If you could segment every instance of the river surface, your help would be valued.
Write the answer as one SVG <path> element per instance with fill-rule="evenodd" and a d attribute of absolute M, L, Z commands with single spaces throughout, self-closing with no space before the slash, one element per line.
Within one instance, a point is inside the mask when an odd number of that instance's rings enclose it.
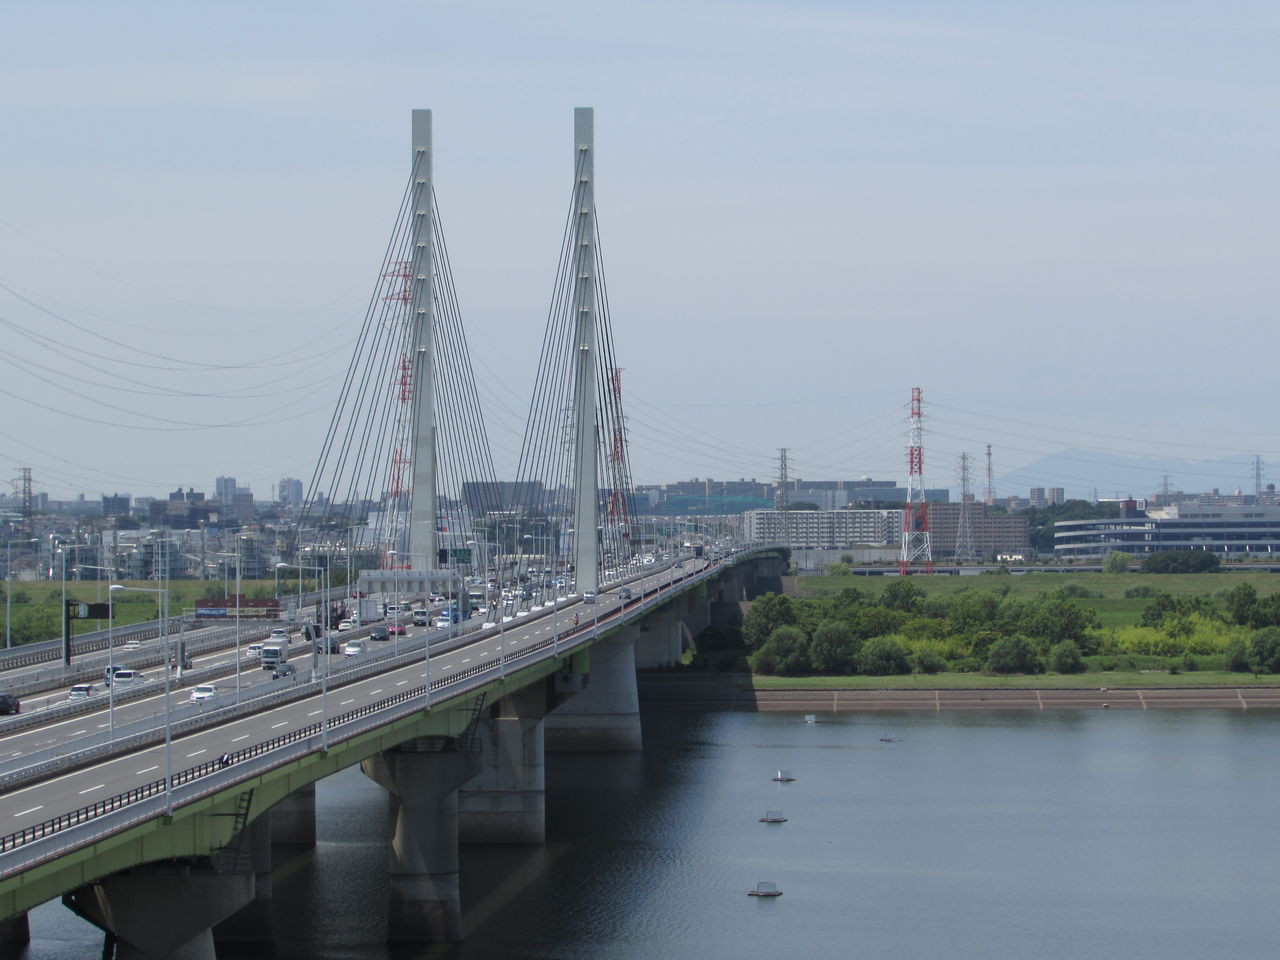
<path fill-rule="evenodd" d="M 646 718 L 643 756 L 551 756 L 548 760 L 548 843 L 542 847 L 465 848 L 462 860 L 466 943 L 442 950 L 390 950 L 384 945 L 388 811 L 382 790 L 351 770 L 318 785 L 318 847 L 279 866 L 274 881 L 279 957 L 379 960 L 384 957 L 533 958 L 571 960 L 798 958 L 956 958 L 1273 959 L 1280 933 L 1280 826 L 1280 713 L 1185 711 L 822 714 L 813 725 L 796 713 L 655 714 Z M 78 960 L 100 954 L 101 934 L 53 902 L 31 913 L 31 960 Z M 769 901 L 745 895 L 759 880 L 775 881 L 785 894 Z M 757 822 L 768 809 L 780 809 L 789 821 L 775 825 Z M 796 776 L 791 784 L 770 781 L 780 767 Z M 250 955 L 232 947 L 222 957 Z"/>

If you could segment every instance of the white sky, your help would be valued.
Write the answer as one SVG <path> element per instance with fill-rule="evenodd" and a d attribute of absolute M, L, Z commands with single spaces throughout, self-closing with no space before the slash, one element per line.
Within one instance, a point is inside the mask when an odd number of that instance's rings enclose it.
<path fill-rule="evenodd" d="M 1276 268 L 1280 4 L 1261 2 L 752 2 L 83 2 L 9 0 L 0 11 L 0 405 L 0 479 L 32 466 L 36 488 L 57 497 L 123 492 L 149 496 L 231 475 L 267 498 L 280 476 L 310 477 L 408 176 L 410 109 L 433 108 L 436 187 L 500 476 L 512 476 L 546 314 L 572 175 L 572 107 L 595 107 L 597 198 L 636 482 L 775 476 L 778 447 L 790 447 L 791 476 L 901 478 L 910 387 L 923 386 L 929 410 L 925 484 L 954 487 L 956 456 L 994 444 L 997 470 L 1016 484 L 1111 489 L 1113 477 L 1094 450 L 1189 464 L 1174 486 L 1199 489 L 1196 461 L 1260 453 L 1280 479 L 1280 447 L 1273 428 Z M 1040 475 L 1019 467 L 1068 448 L 1078 452 L 1069 476 Z"/>

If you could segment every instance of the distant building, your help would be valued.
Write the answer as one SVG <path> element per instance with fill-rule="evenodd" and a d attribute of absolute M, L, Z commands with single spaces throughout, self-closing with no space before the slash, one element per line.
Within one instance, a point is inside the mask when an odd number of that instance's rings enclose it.
<path fill-rule="evenodd" d="M 111 495 L 102 495 L 102 513 L 106 518 L 128 516 L 131 508 L 131 496 L 127 494 L 120 494 L 116 493 Z"/>
<path fill-rule="evenodd" d="M 989 513 L 986 504 L 974 501 L 970 506 L 975 554 L 979 560 L 992 560 L 1002 555 L 1031 555 L 1028 519 L 1024 516 Z M 928 511 L 932 552 L 935 559 L 954 558 L 961 508 L 959 503 L 930 504 Z"/>
<path fill-rule="evenodd" d="M 1166 550 L 1205 550 L 1226 555 L 1272 557 L 1280 554 L 1280 506 L 1182 502 L 1165 507 L 1142 509 L 1137 501 L 1128 501 L 1119 518 L 1055 522 L 1055 552 L 1061 556 L 1101 557 L 1114 550 L 1140 555 Z"/>
<path fill-rule="evenodd" d="M 744 513 L 744 537 L 750 541 L 785 542 L 792 547 L 802 549 L 836 549 L 861 544 L 887 545 L 900 542 L 903 511 L 895 509 L 871 510 L 848 509 L 844 510 L 789 510 L 784 512 L 776 510 L 749 510 Z"/>
<path fill-rule="evenodd" d="M 303 498 L 303 485 L 300 479 L 286 477 L 279 480 L 278 493 L 278 501 L 283 505 L 292 507 L 301 505 Z"/>
<path fill-rule="evenodd" d="M 229 506 L 234 502 L 235 494 L 237 489 L 235 477 L 218 477 L 215 481 L 215 491 L 214 496 L 224 504 Z"/>

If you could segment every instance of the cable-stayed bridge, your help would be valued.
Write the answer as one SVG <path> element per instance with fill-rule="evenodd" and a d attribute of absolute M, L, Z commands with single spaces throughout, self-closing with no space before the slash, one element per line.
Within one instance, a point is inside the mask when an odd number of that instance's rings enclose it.
<path fill-rule="evenodd" d="M 444 625 L 421 624 L 401 634 L 404 610 L 391 614 L 382 637 L 368 621 L 348 632 L 367 652 L 340 657 L 325 640 L 292 645 L 297 674 L 272 679 L 236 646 L 211 638 L 192 669 L 197 677 L 235 674 L 235 695 L 185 706 L 167 679 L 95 702 L 0 721 L 8 751 L 0 763 L 0 936 L 22 940 L 27 909 L 57 897 L 104 930 L 104 949 L 122 957 L 213 957 L 216 940 L 271 941 L 271 844 L 315 842 L 314 783 L 353 764 L 387 789 L 396 810 L 388 936 L 404 942 L 450 941 L 461 937 L 458 842 L 542 842 L 544 750 L 634 750 L 642 748 L 635 669 L 677 661 L 690 638 L 713 622 L 735 619 L 740 599 L 777 585 L 784 556 L 779 548 L 715 543 L 663 558 L 634 518 L 618 362 L 614 354 L 595 209 L 592 112 L 575 111 L 570 205 L 516 480 L 499 483 L 494 472 L 432 183 L 431 112 L 414 111 L 410 177 L 295 537 L 296 568 L 363 567 L 358 590 L 430 609 Z"/>

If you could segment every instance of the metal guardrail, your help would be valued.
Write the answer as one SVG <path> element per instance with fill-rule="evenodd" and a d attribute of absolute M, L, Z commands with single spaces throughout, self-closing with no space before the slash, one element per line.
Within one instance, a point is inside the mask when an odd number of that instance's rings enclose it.
<path fill-rule="evenodd" d="M 24 695 L 33 690 L 47 690 L 52 687 L 69 686 L 77 683 L 101 681 L 108 658 L 96 658 L 67 669 L 61 667 L 56 670 L 29 675 L 25 683 L 6 686 L 4 691 Z M 64 710 L 64 704 L 49 706 L 37 713 L 17 714 L 0 721 L 0 735 L 42 723 L 51 718 L 49 710 L 63 710 L 56 716 L 71 715 L 92 709 L 94 701 L 74 701 Z M 166 651 L 155 646 L 142 650 L 119 651 L 120 655 L 115 661 L 116 665 L 130 668 L 164 666 L 166 661 Z M 222 648 L 234 629 L 228 629 L 196 639 L 186 641 L 186 653 L 197 656 Z M 257 627 L 249 631 L 241 630 L 241 642 L 252 642 L 263 639 L 268 635 L 269 628 Z M 203 668 L 199 671 L 184 671 L 184 681 L 193 674 L 203 674 L 210 668 Z M 117 701 L 124 698 L 122 694 L 117 694 Z"/>
<path fill-rule="evenodd" d="M 332 729 L 427 696 L 429 686 L 424 684 L 225 755 L 227 760 L 208 761 L 174 773 L 170 784 L 163 778 L 0 837 L 0 855 L 162 795 L 176 788 L 294 744 L 312 740 Z M 610 615 L 593 619 L 591 627 L 578 625 L 486 662 L 429 682 L 431 693 L 458 684 L 463 685 L 450 696 L 465 695 L 504 673 L 507 666 L 552 647 L 553 655 L 570 652 L 598 638 L 601 626 L 622 618 L 628 608 L 625 603 Z M 631 611 L 641 613 L 657 605 L 662 594 L 706 577 L 719 570 L 723 563 L 710 562 L 706 568 L 693 575 L 682 575 L 634 604 Z M 67 845 L 28 860 L 0 868 L 0 878 L 76 848 Z M 315 744 L 308 742 L 305 750 L 293 751 L 234 779 L 242 779 L 287 762 L 314 751 Z M 369 664 L 367 670 L 347 671 L 353 674 L 343 685 L 396 667 L 400 664 L 378 662 Z M 177 807 L 226 788 L 229 784 L 221 782 L 198 795 L 183 796 Z M 119 828 L 154 818 L 164 809 L 148 809 Z M 459 639 L 470 642 L 499 632 L 496 626 Z M 364 732 L 362 728 L 332 737 L 331 742 L 338 743 Z M 102 834 L 98 829 L 74 846 L 88 845 Z M 392 657 L 408 663 L 418 659 L 413 652 Z M 267 703 L 254 700 L 252 712 L 263 710 Z M 379 718 L 375 727 L 400 718 L 396 716 Z M 416 705 L 402 713 L 407 716 L 421 708 Z M 298 693 L 304 685 L 296 685 L 289 693 Z"/>

